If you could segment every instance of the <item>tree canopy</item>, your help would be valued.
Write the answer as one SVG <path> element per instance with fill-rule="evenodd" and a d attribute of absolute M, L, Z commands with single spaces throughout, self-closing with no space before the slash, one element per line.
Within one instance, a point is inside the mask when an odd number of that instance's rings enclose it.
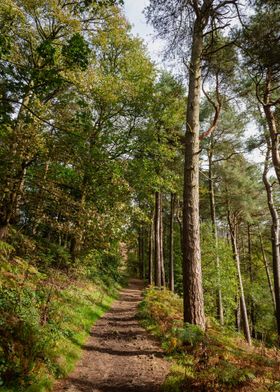
<path fill-rule="evenodd" d="M 68 324 L 75 318 L 67 306 L 67 298 L 78 306 L 91 306 L 93 285 L 99 288 L 101 297 L 122 281 L 124 274 L 141 277 L 146 283 L 158 288 L 150 294 L 174 298 L 177 307 L 181 300 L 166 291 L 166 287 L 183 297 L 183 334 L 208 335 L 209 325 L 224 331 L 243 331 L 248 344 L 279 345 L 280 327 L 280 228 L 279 224 L 280 144 L 279 134 L 280 102 L 279 90 L 280 64 L 279 40 L 280 14 L 276 1 L 198 0 L 150 0 L 145 11 L 147 20 L 166 43 L 166 58 L 171 56 L 183 66 L 178 75 L 156 66 L 148 55 L 145 43 L 138 37 L 134 37 L 122 7 L 124 1 L 104 0 L 5 0 L 0 3 L 0 304 L 0 385 L 11 386 L 20 391 L 39 380 L 42 374 L 61 376 L 57 341 L 68 339 L 74 333 Z M 167 337 L 174 346 L 183 338 L 176 335 L 178 318 L 174 316 Z M 79 293 L 80 300 L 73 293 L 72 283 Z M 68 309 L 65 316 L 60 316 L 63 305 Z"/>

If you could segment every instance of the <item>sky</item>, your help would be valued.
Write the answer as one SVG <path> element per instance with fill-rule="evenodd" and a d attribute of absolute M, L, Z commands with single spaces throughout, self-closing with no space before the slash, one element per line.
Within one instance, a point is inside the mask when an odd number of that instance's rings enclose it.
<path fill-rule="evenodd" d="M 149 4 L 149 0 L 124 0 L 124 11 L 126 16 L 128 20 L 132 26 L 132 34 L 137 35 L 143 39 L 147 46 L 148 51 L 153 61 L 154 61 L 159 65 L 162 61 L 162 57 L 161 53 L 163 49 L 164 45 L 164 41 L 155 38 L 155 34 L 152 27 L 146 23 L 145 17 L 143 13 L 144 7 Z"/>
<path fill-rule="evenodd" d="M 162 68 L 168 68 L 171 72 L 175 70 L 170 68 L 170 62 L 168 66 L 168 64 L 163 62 L 163 57 L 162 53 L 164 46 L 164 42 L 161 40 L 155 38 L 155 33 L 152 27 L 146 23 L 145 17 L 143 13 L 144 8 L 149 4 L 149 0 L 124 0 L 124 12 L 128 20 L 132 26 L 132 34 L 138 36 L 143 39 L 147 46 L 148 52 L 151 58 L 156 64 Z M 256 149 L 248 158 L 253 161 L 258 162 L 262 161 L 261 154 Z M 246 131 L 247 136 L 251 136 L 252 131 Z M 253 126 L 253 135 L 255 130 Z"/>

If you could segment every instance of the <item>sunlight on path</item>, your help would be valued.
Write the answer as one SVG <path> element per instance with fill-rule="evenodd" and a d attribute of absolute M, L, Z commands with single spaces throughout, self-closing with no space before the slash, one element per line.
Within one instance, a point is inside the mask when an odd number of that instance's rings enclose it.
<path fill-rule="evenodd" d="M 56 392 L 124 392 L 128 391 L 143 392 L 158 392 L 171 366 L 163 357 L 163 352 L 158 344 L 139 324 L 135 316 L 142 295 L 143 283 L 137 280 L 131 280 L 127 289 L 122 290 L 120 299 L 114 303 L 112 309 L 101 319 L 97 322 L 92 331 L 90 339 L 83 348 L 83 356 L 76 369 L 65 381 L 60 382 L 54 390 Z"/>

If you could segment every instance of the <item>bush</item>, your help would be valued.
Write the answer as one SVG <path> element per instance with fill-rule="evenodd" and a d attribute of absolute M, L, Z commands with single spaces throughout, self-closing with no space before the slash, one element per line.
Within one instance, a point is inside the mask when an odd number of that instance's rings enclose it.
<path fill-rule="evenodd" d="M 0 384 L 11 387 L 13 391 L 45 391 L 46 385 L 51 385 L 51 380 L 68 373 L 79 356 L 84 339 L 88 336 L 93 323 L 106 310 L 111 299 L 107 294 L 109 290 L 114 291 L 112 286 L 105 289 L 96 286 L 80 275 L 78 282 L 59 271 L 49 270 L 49 276 L 43 275 L 33 266 L 20 259 L 1 263 L 2 276 L 6 277 L 5 281 L 0 282 L 0 337 Z"/>
<path fill-rule="evenodd" d="M 73 264 L 73 260 L 72 260 L 69 252 L 63 247 L 56 244 L 49 243 L 45 243 L 42 241 L 39 247 L 38 252 L 38 258 L 42 269 L 53 267 L 54 268 L 58 268 L 62 270 L 68 270 L 71 266 Z"/>
<path fill-rule="evenodd" d="M 86 269 L 86 275 L 90 280 L 101 283 L 105 284 L 106 287 L 110 287 L 117 283 L 120 283 L 123 277 L 120 269 L 122 261 L 122 259 L 119 253 L 119 250 L 112 249 L 107 251 L 103 250 L 101 251 L 95 250 L 88 253 L 83 260 L 83 264 Z"/>
<path fill-rule="evenodd" d="M 206 333 L 197 326 L 183 323 L 183 313 L 182 300 L 175 294 L 167 290 L 163 290 L 152 287 L 146 290 L 144 298 L 139 308 L 139 315 L 145 327 L 160 338 L 164 349 L 168 355 L 172 357 L 175 363 L 164 385 L 164 391 L 219 391 L 223 392 L 227 391 L 252 390 L 275 390 L 275 380 L 279 379 L 279 363 L 274 351 L 266 348 L 266 355 L 257 347 L 248 346 L 239 334 L 220 327 L 208 319 Z M 262 384 L 265 379 L 265 386 Z"/>
<path fill-rule="evenodd" d="M 29 382 L 31 373 L 36 371 L 42 364 L 50 360 L 51 349 L 55 341 L 55 336 L 49 327 L 42 324 L 40 303 L 43 299 L 38 297 L 32 288 L 25 287 L 17 288 L 9 288 L 5 287 L 0 290 L 0 305 L 1 309 L 0 320 L 0 333 L 1 337 L 0 354 L 0 360 L 1 364 L 0 371 L 0 379 L 6 383 L 16 382 L 20 379 L 25 382 Z"/>

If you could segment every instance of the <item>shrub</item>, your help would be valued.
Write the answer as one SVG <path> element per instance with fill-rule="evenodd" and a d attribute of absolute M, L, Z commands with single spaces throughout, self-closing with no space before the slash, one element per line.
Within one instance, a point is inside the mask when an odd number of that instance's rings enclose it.
<path fill-rule="evenodd" d="M 19 378 L 25 382 L 30 381 L 30 374 L 38 369 L 43 363 L 48 361 L 51 351 L 50 349 L 54 343 L 55 337 L 51 330 L 41 324 L 41 316 L 38 298 L 32 288 L 24 287 L 19 288 L 2 288 L 0 291 L 0 305 L 1 309 L 0 320 L 0 333 L 1 337 L 0 354 L 0 360 L 1 364 L 0 371 L 0 377 L 4 382 L 8 383 L 12 381 L 16 383 Z"/>
<path fill-rule="evenodd" d="M 171 371 L 164 385 L 163 391 L 222 391 L 256 390 L 263 391 L 269 385 L 270 390 L 275 390 L 275 380 L 279 380 L 279 363 L 275 356 L 275 352 L 266 348 L 267 355 L 261 355 L 261 350 L 256 347 L 248 346 L 238 333 L 225 329 L 208 319 L 206 333 L 197 326 L 183 323 L 183 311 L 181 298 L 167 290 L 151 287 L 146 290 L 144 298 L 139 308 L 139 316 L 142 320 L 143 325 L 150 331 L 155 334 L 161 339 L 163 347 L 167 354 L 173 358 L 175 364 L 171 367 Z"/>

